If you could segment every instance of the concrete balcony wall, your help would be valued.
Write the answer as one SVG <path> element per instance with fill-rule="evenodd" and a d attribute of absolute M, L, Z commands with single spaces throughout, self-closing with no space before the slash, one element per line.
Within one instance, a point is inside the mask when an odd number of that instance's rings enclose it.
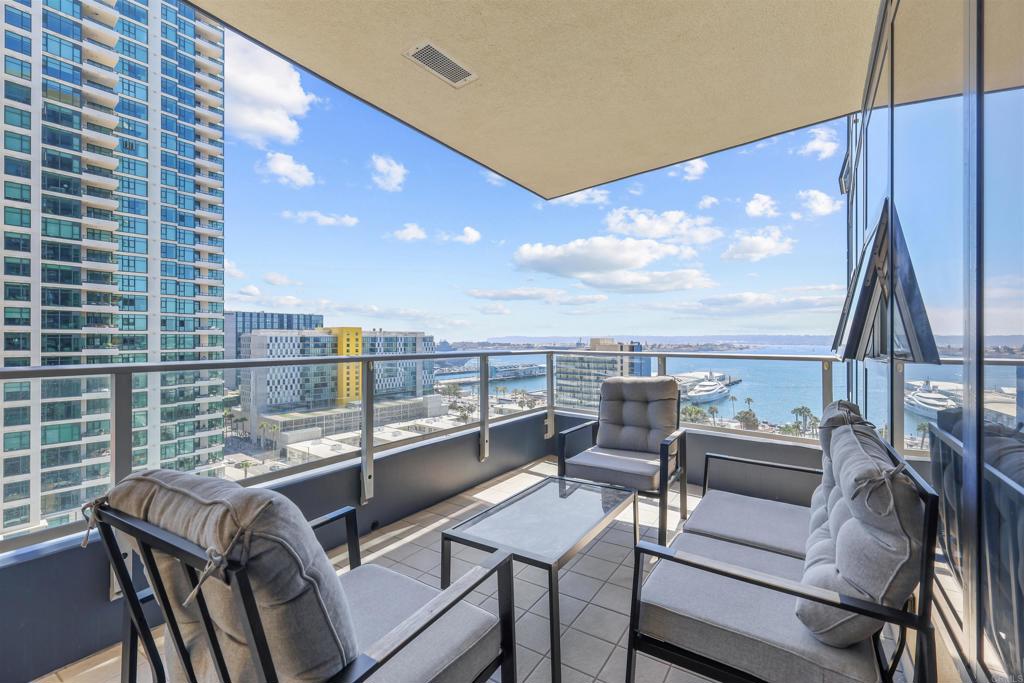
<path fill-rule="evenodd" d="M 0 640 L 3 644 L 2 680 L 31 680 L 120 641 L 123 603 L 109 601 L 110 573 L 103 547 L 95 533 L 87 549 L 81 549 L 81 533 L 0 555 L 0 600 L 5 618 L 0 621 Z M 375 496 L 366 506 L 359 506 L 360 478 L 358 460 L 326 466 L 274 480 L 266 485 L 293 499 L 308 519 L 347 505 L 357 506 L 361 534 L 384 526 L 546 455 L 551 448 L 544 438 L 544 414 L 537 413 L 490 425 L 490 458 L 479 462 L 479 429 L 475 429 L 379 454 L 375 459 Z M 317 534 L 326 549 L 344 544 L 344 525 L 333 525 Z M 155 606 L 149 605 L 150 624 L 160 624 Z M 142 576 L 141 568 L 136 567 L 136 576 Z"/>

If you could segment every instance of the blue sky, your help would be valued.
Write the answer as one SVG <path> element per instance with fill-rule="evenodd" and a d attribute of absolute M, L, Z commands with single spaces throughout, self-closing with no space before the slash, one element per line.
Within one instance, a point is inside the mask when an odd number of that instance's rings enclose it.
<path fill-rule="evenodd" d="M 833 333 L 845 288 L 845 201 L 838 193 L 837 178 L 845 147 L 845 124 L 840 120 L 547 202 L 242 40 L 229 36 L 227 55 L 226 245 L 228 309 L 323 312 L 328 323 L 424 330 L 446 340 L 469 340 L 508 335 L 678 335 L 764 333 Z"/>

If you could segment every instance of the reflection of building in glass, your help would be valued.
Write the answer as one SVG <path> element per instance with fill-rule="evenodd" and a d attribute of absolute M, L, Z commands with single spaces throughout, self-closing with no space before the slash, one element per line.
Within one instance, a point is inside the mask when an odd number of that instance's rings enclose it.
<path fill-rule="evenodd" d="M 261 311 L 230 311 L 225 313 L 224 323 L 225 331 L 225 358 L 231 359 L 244 357 L 240 355 L 241 338 L 243 334 L 257 330 L 311 330 L 323 327 L 323 315 L 299 313 L 277 313 Z M 225 384 L 230 389 L 237 389 L 240 377 L 236 371 L 226 371 L 225 376 Z"/>
<path fill-rule="evenodd" d="M 560 355 L 556 357 L 554 383 L 556 403 L 559 407 L 572 408 L 595 409 L 599 406 L 600 386 L 605 378 L 617 376 L 651 376 L 651 358 L 643 357 L 573 355 Z M 621 343 L 609 338 L 592 338 L 585 350 L 598 351 L 643 351 L 643 345 L 638 342 Z"/>

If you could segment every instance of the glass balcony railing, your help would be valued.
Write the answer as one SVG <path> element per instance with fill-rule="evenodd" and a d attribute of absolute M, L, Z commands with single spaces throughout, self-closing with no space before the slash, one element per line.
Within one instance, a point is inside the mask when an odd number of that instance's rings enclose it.
<path fill-rule="evenodd" d="M 172 468 L 252 483 L 348 460 L 360 468 L 364 497 L 373 497 L 373 456 L 386 450 L 471 431 L 479 432 L 479 458 L 488 458 L 491 425 L 535 414 L 544 414 L 546 437 L 555 436 L 555 414 L 595 415 L 602 380 L 614 376 L 672 375 L 681 389 L 680 423 L 702 429 L 754 432 L 774 438 L 816 439 L 818 417 L 826 403 L 853 395 L 846 385 L 872 387 L 861 407 L 910 456 L 927 457 L 934 416 L 910 407 L 928 392 L 948 399 L 942 406 L 954 410 L 962 399 L 957 362 L 894 369 L 892 385 L 878 381 L 891 375 L 885 364 L 859 363 L 849 367 L 832 356 L 771 353 L 612 352 L 568 349 L 551 350 L 222 360 L 198 360 L 210 348 L 222 348 L 220 329 L 208 329 L 174 336 L 192 345 L 163 350 L 164 357 L 184 360 L 163 363 L 64 367 L 1 368 L 0 378 L 7 418 L 18 421 L 18 407 L 30 408 L 34 397 L 41 399 L 50 418 L 68 417 L 72 426 L 46 430 L 45 444 L 33 442 L 32 430 L 4 429 L 9 454 L 25 453 L 28 472 L 41 467 L 31 456 L 60 445 L 76 467 L 85 454 L 107 464 L 111 477 L 85 478 L 82 472 L 53 477 L 60 501 L 29 483 L 29 518 L 1 531 L 0 549 L 78 530 L 83 525 L 76 507 L 63 504 L 140 468 Z M 984 397 L 986 411 L 1008 425 L 1019 421 L 1024 390 L 1024 361 L 1016 358 L 993 359 L 990 372 L 994 383 Z M 86 349 L 116 351 L 119 337 L 113 328 L 110 334 L 85 334 Z M 238 390 L 225 391 L 224 374 L 228 368 L 241 375 Z M 90 328 L 110 324 L 108 312 L 87 313 Z M 888 419 L 890 400 L 898 426 L 894 430 Z"/>

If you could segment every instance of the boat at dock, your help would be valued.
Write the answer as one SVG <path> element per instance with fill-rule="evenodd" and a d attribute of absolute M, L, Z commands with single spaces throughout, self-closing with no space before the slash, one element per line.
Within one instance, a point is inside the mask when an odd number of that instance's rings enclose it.
<path fill-rule="evenodd" d="M 729 387 L 721 381 L 715 379 L 713 375 L 709 373 L 708 377 L 690 388 L 687 392 L 685 397 L 690 403 L 697 404 L 709 403 L 723 399 L 730 393 Z"/>

